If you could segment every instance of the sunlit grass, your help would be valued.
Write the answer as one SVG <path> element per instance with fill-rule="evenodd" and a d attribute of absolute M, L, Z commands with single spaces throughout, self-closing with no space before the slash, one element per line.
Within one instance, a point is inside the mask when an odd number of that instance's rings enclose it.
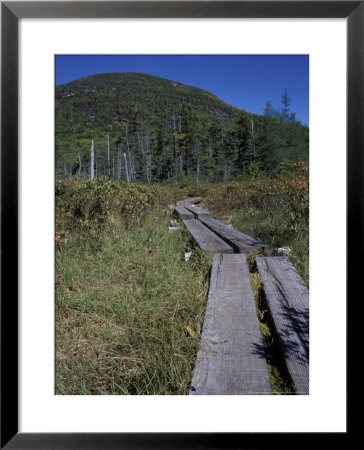
<path fill-rule="evenodd" d="M 189 238 L 184 232 L 168 233 L 168 220 L 155 213 L 149 216 L 142 227 L 126 230 L 121 221 L 101 234 L 99 250 L 95 251 L 86 243 L 79 245 L 64 245 L 57 253 L 56 319 L 56 393 L 63 394 L 187 394 L 201 330 L 208 286 L 209 258 L 194 248 L 194 258 L 184 262 L 185 247 L 190 245 Z M 187 326 L 193 331 L 193 336 L 185 330 Z"/>
<path fill-rule="evenodd" d="M 289 257 L 308 285 L 308 225 L 300 221 L 293 229 L 287 218 L 287 211 L 281 207 L 284 194 L 282 180 L 271 187 L 272 180 L 250 180 L 224 185 L 187 186 L 181 189 L 164 186 L 118 187 L 115 183 L 99 180 L 94 186 L 90 183 L 85 186 L 78 182 L 61 185 L 56 211 L 56 373 L 56 394 L 106 395 L 125 394 L 187 394 L 199 344 L 208 292 L 212 256 L 203 253 L 197 248 L 183 228 L 173 233 L 168 232 L 173 209 L 172 204 L 178 199 L 201 195 L 204 204 L 219 219 L 228 217 L 233 227 L 275 248 L 287 246 L 292 250 Z M 290 388 L 279 365 L 278 351 L 262 298 L 260 280 L 256 273 L 252 273 L 252 284 L 266 353 L 273 393 L 290 393 Z M 184 252 L 193 250 L 193 255 L 187 263 L 184 259 Z M 78 213 L 73 207 L 75 194 L 79 205 Z M 254 269 L 254 257 L 249 257 L 249 268 Z M 134 207 L 134 198 L 138 207 Z"/>

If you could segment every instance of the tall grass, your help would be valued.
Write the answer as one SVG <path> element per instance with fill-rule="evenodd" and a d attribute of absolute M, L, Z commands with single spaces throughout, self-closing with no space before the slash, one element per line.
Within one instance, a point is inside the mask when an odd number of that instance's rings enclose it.
<path fill-rule="evenodd" d="M 169 233 L 168 228 L 175 200 L 202 194 L 204 203 L 217 218 L 231 214 L 234 227 L 274 247 L 287 246 L 291 248 L 291 260 L 308 283 L 308 188 L 298 177 L 286 176 L 272 180 L 264 177 L 252 178 L 224 185 L 187 186 L 182 189 L 160 186 L 127 185 L 104 179 L 82 182 L 77 180 L 57 182 L 56 189 L 56 394 L 111 394 L 187 394 L 199 343 L 208 291 L 211 256 L 201 252 L 182 228 L 174 233 Z M 262 315 L 261 329 L 265 343 L 272 385 L 275 393 L 286 393 L 290 390 L 281 374 L 270 343 L 273 338 Z M 262 310 L 259 300 L 259 283 L 252 277 L 259 315 Z M 184 252 L 194 250 L 189 262 L 184 261 Z"/>
<path fill-rule="evenodd" d="M 201 329 L 208 286 L 209 258 L 194 249 L 194 258 L 184 262 L 184 251 L 190 249 L 188 237 L 182 232 L 168 234 L 168 219 L 155 211 L 148 216 L 141 227 L 126 229 L 121 221 L 116 222 L 100 236 L 97 250 L 93 242 L 85 241 L 79 246 L 64 244 L 57 252 L 56 321 L 56 394 L 187 394 Z"/>

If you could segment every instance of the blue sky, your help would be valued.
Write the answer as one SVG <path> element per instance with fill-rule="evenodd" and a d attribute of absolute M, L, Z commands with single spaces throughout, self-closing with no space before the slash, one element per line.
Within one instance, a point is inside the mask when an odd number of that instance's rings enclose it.
<path fill-rule="evenodd" d="M 91 75 L 114 72 L 139 72 L 153 75 L 209 91 L 227 103 L 250 112 L 262 114 L 267 101 L 271 100 L 275 108 L 281 108 L 281 93 L 287 88 L 291 103 L 290 109 L 303 124 L 309 125 L 309 55 L 304 55 L 56 55 L 56 85 L 62 84 Z"/>

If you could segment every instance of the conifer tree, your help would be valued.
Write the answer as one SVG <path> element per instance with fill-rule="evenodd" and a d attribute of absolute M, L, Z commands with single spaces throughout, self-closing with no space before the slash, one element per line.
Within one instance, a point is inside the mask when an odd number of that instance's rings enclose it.
<path fill-rule="evenodd" d="M 243 110 L 239 116 L 236 123 L 235 132 L 236 150 L 235 169 L 236 173 L 241 173 L 241 171 L 244 171 L 247 165 L 251 159 L 251 153 L 249 148 L 250 140 L 249 122 L 246 114 Z"/>
<path fill-rule="evenodd" d="M 281 118 L 284 122 L 288 122 L 289 120 L 290 115 L 289 114 L 289 109 L 291 101 L 291 100 L 288 96 L 288 92 L 286 87 L 284 90 L 284 91 L 281 96 L 281 101 L 282 105 L 281 112 Z"/>

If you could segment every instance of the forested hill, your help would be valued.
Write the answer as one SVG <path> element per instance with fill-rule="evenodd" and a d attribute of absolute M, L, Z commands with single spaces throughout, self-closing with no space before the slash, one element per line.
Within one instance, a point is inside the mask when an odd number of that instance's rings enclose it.
<path fill-rule="evenodd" d="M 170 113 L 179 113 L 182 104 L 189 104 L 194 110 L 208 112 L 217 116 L 229 116 L 237 109 L 225 103 L 209 92 L 165 79 L 145 74 L 131 73 L 112 73 L 88 77 L 56 87 L 56 96 L 57 100 L 77 99 L 88 104 L 92 115 L 92 102 L 97 101 L 115 114 L 114 119 L 123 120 L 123 115 L 130 119 L 151 120 L 159 121 L 161 117 L 167 118 Z M 106 108 L 100 108 L 100 112 Z"/>
<path fill-rule="evenodd" d="M 282 109 L 276 112 L 268 102 L 263 116 L 250 114 L 228 105 L 209 92 L 172 81 L 144 74 L 130 73 L 114 73 L 91 76 L 56 87 L 56 163 L 57 175 L 67 177 L 77 175 L 84 177 L 104 175 L 127 181 L 161 182 L 169 179 L 178 184 L 183 180 L 190 179 L 225 182 L 244 173 L 252 163 L 268 172 L 275 171 L 284 162 L 308 161 L 308 128 L 301 125 L 289 110 L 289 99 L 283 100 Z M 93 171 L 91 169 L 92 149 L 93 146 Z"/>

